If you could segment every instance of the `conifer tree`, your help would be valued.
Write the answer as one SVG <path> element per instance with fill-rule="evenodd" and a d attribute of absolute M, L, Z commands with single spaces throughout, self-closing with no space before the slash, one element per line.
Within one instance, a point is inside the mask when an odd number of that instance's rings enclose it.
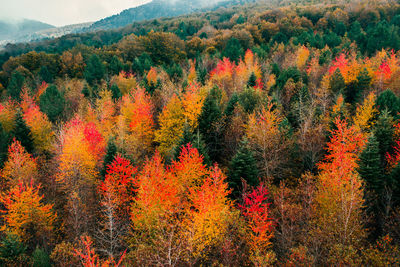
<path fill-rule="evenodd" d="M 16 139 L 16 140 L 20 141 L 21 145 L 30 153 L 32 153 L 33 149 L 33 140 L 30 129 L 27 126 L 22 116 L 21 112 L 18 112 L 16 116 L 16 125 L 14 131 L 14 135 Z"/>
<path fill-rule="evenodd" d="M 248 185 L 252 186 L 256 186 L 258 183 L 258 174 L 257 163 L 254 157 L 252 152 L 249 147 L 246 138 L 241 143 L 238 150 L 233 158 L 230 163 L 228 175 L 228 182 L 231 188 L 233 188 L 233 193 L 236 197 L 240 193 L 242 184 L 242 179 L 244 179 Z"/>
<path fill-rule="evenodd" d="M 106 152 L 103 163 L 103 168 L 101 172 L 102 177 L 104 177 L 108 168 L 106 167 L 114 161 L 114 158 L 117 153 L 117 148 L 115 142 L 115 138 L 113 137 L 111 137 L 108 141 L 106 149 Z"/>
<path fill-rule="evenodd" d="M 112 98 L 115 100 L 116 100 L 122 97 L 122 94 L 117 84 L 113 84 L 110 89 L 111 89 L 112 94 Z"/>
<path fill-rule="evenodd" d="M 93 54 L 90 58 L 85 70 L 84 75 L 89 84 L 93 85 L 104 77 L 105 72 L 105 68 L 99 57 L 95 54 Z"/>
<path fill-rule="evenodd" d="M 344 78 L 339 69 L 336 69 L 336 70 L 333 74 L 330 79 L 330 90 L 335 94 L 339 93 L 343 93 L 346 87 Z"/>
<path fill-rule="evenodd" d="M 359 158 L 359 166 L 358 171 L 361 177 L 366 183 L 368 189 L 371 189 L 378 193 L 382 190 L 383 184 L 384 175 L 379 152 L 379 144 L 375 136 L 373 134 L 369 139 L 365 149 L 364 149 Z"/>
<path fill-rule="evenodd" d="M 52 122 L 56 122 L 60 117 L 64 111 L 65 107 L 65 99 L 63 95 L 57 88 L 55 85 L 49 85 L 46 90 L 40 97 L 40 108 L 48 117 Z"/>
<path fill-rule="evenodd" d="M 7 88 L 8 95 L 13 99 L 16 100 L 20 100 L 20 94 L 25 80 L 24 76 L 18 71 L 16 69 L 12 74 L 10 81 Z"/>
<path fill-rule="evenodd" d="M 376 103 L 379 110 L 382 111 L 386 110 L 389 112 L 391 116 L 396 117 L 400 111 L 400 102 L 396 95 L 394 94 L 392 90 L 388 89 L 387 89 L 378 96 Z"/>

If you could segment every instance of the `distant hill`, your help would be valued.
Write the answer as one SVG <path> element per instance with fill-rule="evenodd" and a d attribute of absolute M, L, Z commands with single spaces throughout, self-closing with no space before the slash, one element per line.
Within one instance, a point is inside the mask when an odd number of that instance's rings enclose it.
<path fill-rule="evenodd" d="M 23 36 L 31 34 L 38 31 L 50 29 L 55 28 L 54 26 L 38 21 L 34 20 L 23 19 L 19 20 L 12 20 L 0 19 L 0 40 L 12 40 L 19 39 Z"/>
<path fill-rule="evenodd" d="M 191 13 L 202 10 L 216 9 L 223 6 L 227 6 L 247 3 L 250 2 L 255 2 L 255 0 L 209 0 L 211 1 L 203 0 L 155 0 L 143 5 L 125 10 L 118 14 L 105 18 L 94 23 L 86 30 L 89 31 L 112 29 L 122 27 L 135 22 L 140 21 L 154 19 L 164 17 L 172 17 Z"/>

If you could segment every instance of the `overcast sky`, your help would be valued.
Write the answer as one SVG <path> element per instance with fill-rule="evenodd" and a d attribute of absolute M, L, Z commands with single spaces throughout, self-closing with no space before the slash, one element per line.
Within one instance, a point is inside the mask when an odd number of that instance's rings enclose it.
<path fill-rule="evenodd" d="M 152 0 L 0 0 L 0 18 L 25 18 L 37 20 L 57 26 L 60 26 L 85 22 L 95 21 L 100 19 L 120 12 L 125 9 L 133 7 L 150 1 Z"/>

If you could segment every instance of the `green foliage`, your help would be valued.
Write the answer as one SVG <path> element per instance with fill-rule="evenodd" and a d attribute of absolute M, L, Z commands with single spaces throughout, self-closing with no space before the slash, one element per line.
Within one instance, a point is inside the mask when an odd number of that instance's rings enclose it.
<path fill-rule="evenodd" d="M 244 53 L 244 50 L 241 45 L 238 39 L 234 38 L 231 38 L 227 43 L 224 50 L 223 51 L 223 56 L 228 58 L 232 61 L 238 62 Z"/>
<path fill-rule="evenodd" d="M 231 188 L 233 188 L 233 195 L 238 196 L 242 189 L 242 179 L 244 179 L 247 184 L 251 186 L 256 186 L 259 182 L 258 178 L 258 174 L 257 163 L 249 147 L 246 139 L 241 142 L 239 147 L 235 155 L 232 159 L 229 165 L 228 178 L 228 182 Z"/>
<path fill-rule="evenodd" d="M 330 89 L 332 93 L 337 94 L 342 93 L 345 91 L 346 87 L 344 79 L 339 69 L 336 69 L 336 70 L 333 74 L 330 79 Z"/>
<path fill-rule="evenodd" d="M 10 136 L 4 129 L 0 122 L 0 170 L 3 166 L 5 161 L 6 161 L 8 152 L 8 148 L 11 143 L 11 139 Z"/>
<path fill-rule="evenodd" d="M 396 117 L 398 117 L 398 113 L 400 112 L 400 101 L 394 93 L 389 89 L 387 89 L 379 95 L 377 99 L 376 104 L 378 108 L 381 112 L 385 110 L 387 110 L 391 116 Z"/>
<path fill-rule="evenodd" d="M 26 246 L 22 243 L 18 237 L 18 236 L 8 233 L 3 237 L 3 238 L 0 244 L 0 261 L 2 265 L 15 266 L 21 265 L 26 260 L 26 256 L 25 254 L 26 250 Z"/>
<path fill-rule="evenodd" d="M 180 65 L 175 63 L 169 66 L 164 66 L 164 68 L 171 80 L 176 83 L 177 82 L 181 79 L 183 75 L 183 71 Z"/>
<path fill-rule="evenodd" d="M 105 67 L 103 63 L 101 61 L 98 55 L 94 54 L 93 53 L 89 60 L 85 69 L 84 76 L 90 85 L 94 85 L 95 83 L 100 81 L 104 77 L 105 73 Z"/>
<path fill-rule="evenodd" d="M 40 68 L 39 75 L 41 77 L 42 81 L 46 82 L 47 83 L 52 83 L 54 80 L 54 78 L 51 72 L 49 71 L 47 66 L 43 66 Z"/>
<path fill-rule="evenodd" d="M 43 250 L 37 247 L 33 253 L 32 255 L 33 267 L 50 267 L 52 266 L 50 258 L 48 254 Z"/>
<path fill-rule="evenodd" d="M 384 174 L 381 160 L 381 156 L 379 152 L 379 144 L 375 136 L 373 134 L 369 139 L 367 144 L 365 148 L 362 152 L 359 158 L 359 166 L 358 171 L 361 177 L 366 182 L 367 188 L 374 191 L 379 194 L 383 190 L 384 182 Z"/>
<path fill-rule="evenodd" d="M 379 153 L 381 157 L 381 161 L 385 163 L 385 158 L 387 153 L 392 153 L 392 149 L 394 145 L 393 135 L 394 135 L 393 121 L 393 117 L 390 116 L 387 111 L 383 111 L 381 115 L 378 118 L 377 122 L 375 126 L 374 134 L 379 145 Z"/>
<path fill-rule="evenodd" d="M 55 122 L 60 118 L 64 111 L 65 107 L 65 99 L 63 95 L 57 88 L 55 85 L 49 85 L 46 90 L 40 97 L 40 108 L 48 117 L 52 122 Z"/>
<path fill-rule="evenodd" d="M 25 122 L 25 121 L 22 116 L 21 112 L 18 112 L 16 118 L 16 125 L 13 133 L 16 140 L 20 141 L 22 146 L 30 153 L 34 152 L 33 151 L 33 141 L 30 129 L 28 127 Z"/>
<path fill-rule="evenodd" d="M 252 87 L 246 87 L 238 96 L 240 105 L 241 105 L 246 112 L 250 114 L 251 113 L 256 109 L 261 100 L 255 89 Z"/>
<path fill-rule="evenodd" d="M 117 75 L 121 72 L 123 68 L 123 64 L 118 57 L 114 55 L 111 60 L 108 66 L 109 73 L 112 75 Z"/>
<path fill-rule="evenodd" d="M 106 149 L 106 152 L 103 163 L 103 169 L 102 167 L 101 173 L 102 177 L 104 177 L 106 173 L 107 169 L 107 166 L 111 164 L 114 160 L 115 155 L 116 157 L 117 151 L 117 147 L 115 143 L 115 138 L 113 137 L 111 137 L 108 141 Z"/>
<path fill-rule="evenodd" d="M 25 78 L 19 71 L 16 70 L 12 73 L 10 81 L 7 88 L 8 95 L 13 99 L 16 100 L 20 100 L 20 96 L 22 88 L 24 84 Z"/>
<path fill-rule="evenodd" d="M 122 97 L 122 94 L 117 84 L 113 84 L 110 89 L 111 89 L 112 94 L 112 98 L 115 100 L 117 100 Z"/>

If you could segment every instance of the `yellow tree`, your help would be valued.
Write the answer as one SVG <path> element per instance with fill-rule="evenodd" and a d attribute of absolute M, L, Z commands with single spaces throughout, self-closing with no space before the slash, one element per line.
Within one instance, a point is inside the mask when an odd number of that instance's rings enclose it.
<path fill-rule="evenodd" d="M 257 158 L 258 158 L 259 168 L 264 178 L 268 179 L 276 175 L 282 163 L 285 162 L 286 157 L 285 152 L 288 144 L 288 140 L 285 136 L 285 133 L 280 129 L 280 125 L 282 122 L 282 118 L 277 109 L 273 109 L 273 104 L 269 103 L 266 108 L 263 107 L 261 111 L 251 114 L 248 121 L 246 134 L 250 144 L 254 151 Z"/>
<path fill-rule="evenodd" d="M 363 104 L 358 106 L 356 110 L 356 113 L 353 120 L 355 128 L 360 131 L 364 133 L 368 133 L 373 126 L 374 124 L 373 119 L 376 115 L 378 111 L 375 107 L 376 96 L 375 94 L 371 92 L 364 100 Z"/>
<path fill-rule="evenodd" d="M 191 128 L 193 130 L 197 128 L 198 122 L 198 118 L 200 115 L 202 111 L 202 107 L 204 102 L 205 96 L 204 92 L 201 92 L 201 88 L 199 86 L 196 82 L 193 82 L 187 87 L 185 92 L 182 97 L 182 104 L 184 111 L 184 115 L 186 119 L 186 121 Z"/>
<path fill-rule="evenodd" d="M 171 156 L 184 131 L 185 118 L 184 109 L 181 100 L 175 94 L 164 108 L 159 118 L 160 125 L 160 129 L 155 133 L 155 141 L 159 143 L 159 147 L 158 148 L 161 154 L 167 157 Z"/>

